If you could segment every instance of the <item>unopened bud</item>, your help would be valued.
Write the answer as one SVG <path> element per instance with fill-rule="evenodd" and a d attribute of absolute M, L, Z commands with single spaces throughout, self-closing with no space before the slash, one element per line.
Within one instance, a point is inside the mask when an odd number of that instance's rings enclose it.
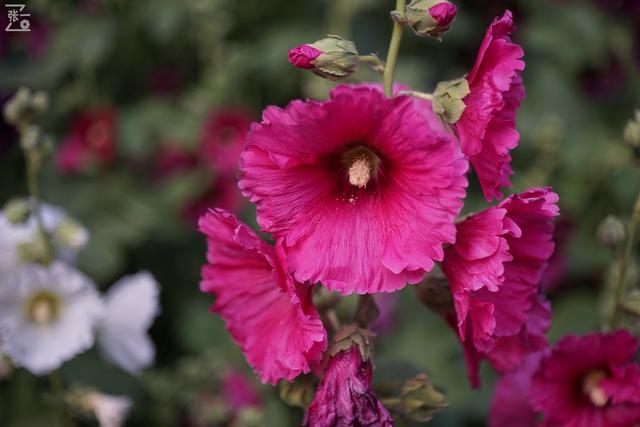
<path fill-rule="evenodd" d="M 423 37 L 430 37 L 440 39 L 442 34 L 448 31 L 456 16 L 457 10 L 456 6 L 445 0 L 413 0 L 406 8 L 404 18 L 407 24 L 412 28 L 416 35 Z"/>
<path fill-rule="evenodd" d="M 612 249 L 615 249 L 621 246 L 624 242 L 626 233 L 625 226 L 618 218 L 612 215 L 608 215 L 601 223 L 597 232 L 598 240 L 605 246 Z"/>
<path fill-rule="evenodd" d="M 60 222 L 53 232 L 53 239 L 62 245 L 77 250 L 82 249 L 88 243 L 89 237 L 88 230 L 75 220 L 75 219 L 65 216 Z"/>
<path fill-rule="evenodd" d="M 625 144 L 630 147 L 633 151 L 635 157 L 640 159 L 640 110 L 637 110 L 635 114 L 635 118 L 630 120 L 627 124 L 624 130 L 623 137 Z"/>
<path fill-rule="evenodd" d="M 293 382 L 281 381 L 279 384 L 279 395 L 281 399 L 290 406 L 295 406 L 303 408 L 307 407 L 313 399 L 316 386 L 316 382 L 313 375 L 309 374 L 310 375 L 302 375 L 297 377 Z"/>
<path fill-rule="evenodd" d="M 438 83 L 434 92 L 432 106 L 434 112 L 440 117 L 443 122 L 450 124 L 455 124 L 460 118 L 465 110 L 466 106 L 463 100 L 470 92 L 468 81 L 464 78 L 448 81 Z"/>
<path fill-rule="evenodd" d="M 35 117 L 43 113 L 47 110 L 49 102 L 48 95 L 44 92 L 33 92 L 29 89 L 25 87 L 21 87 L 11 99 L 4 105 L 4 116 L 7 123 L 14 125 L 22 125 L 30 123 Z"/>
<path fill-rule="evenodd" d="M 420 374 L 404 382 L 402 387 L 398 396 L 396 397 L 382 400 L 385 406 L 395 412 L 415 421 L 425 422 L 431 420 L 436 412 L 448 406 L 445 396 L 433 386 L 431 381 L 426 374 Z"/>
<path fill-rule="evenodd" d="M 289 51 L 288 56 L 289 62 L 298 68 L 310 70 L 315 74 L 331 80 L 337 80 L 348 76 L 352 74 L 357 70 L 359 63 L 359 56 L 355 44 L 338 36 L 332 35 L 328 35 L 327 37 L 311 44 L 303 44 Z"/>
<path fill-rule="evenodd" d="M 23 223 L 28 219 L 31 213 L 31 205 L 27 199 L 21 198 L 16 198 L 18 199 L 13 199 L 6 203 L 4 207 L 4 214 L 8 221 L 14 224 L 18 224 Z"/>

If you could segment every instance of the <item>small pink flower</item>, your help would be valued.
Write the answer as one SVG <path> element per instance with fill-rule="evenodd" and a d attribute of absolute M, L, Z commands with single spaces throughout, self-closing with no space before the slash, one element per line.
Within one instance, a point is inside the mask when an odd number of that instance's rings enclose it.
<path fill-rule="evenodd" d="M 238 412 L 244 408 L 253 407 L 259 407 L 261 404 L 261 398 L 253 383 L 241 372 L 235 370 L 226 373 L 222 379 L 222 396 L 228 408 L 234 412 Z"/>
<path fill-rule="evenodd" d="M 428 9 L 428 11 L 432 18 L 437 22 L 438 26 L 444 28 L 448 28 L 455 18 L 457 13 L 457 8 L 454 4 L 447 2 L 442 2 L 435 5 Z"/>
<path fill-rule="evenodd" d="M 247 111 L 241 108 L 225 108 L 211 113 L 203 126 L 200 142 L 200 152 L 203 159 L 213 172 L 228 176 L 237 176 L 239 158 L 245 146 L 246 135 L 250 128 L 253 116 Z"/>
<path fill-rule="evenodd" d="M 328 101 L 294 101 L 284 109 L 269 107 L 264 111 L 262 123 L 254 126 L 248 136 L 246 149 L 241 158 L 241 179 L 239 185 L 244 195 L 257 205 L 258 222 L 263 229 L 284 240 L 290 265 L 295 278 L 300 282 L 321 283 L 330 289 L 346 294 L 388 292 L 402 288 L 407 283 L 417 283 L 443 256 L 443 245 L 455 240 L 454 219 L 460 211 L 467 184 L 465 173 L 468 167 L 454 139 L 442 129 L 436 119 L 425 120 L 423 109 L 418 109 L 412 98 L 405 96 L 387 98 L 375 87 L 353 85 L 336 87 Z"/>
<path fill-rule="evenodd" d="M 468 156 L 481 184 L 482 190 L 487 201 L 502 198 L 501 187 L 511 187 L 509 177 L 513 171 L 510 166 L 511 158 L 509 151 L 518 145 L 519 135 L 515 128 L 516 113 L 521 101 L 525 96 L 524 87 L 520 76 L 525 64 L 521 59 L 524 53 L 520 46 L 511 42 L 510 35 L 514 29 L 513 19 L 510 11 L 506 11 L 501 18 L 496 18 L 488 29 L 479 51 L 475 65 L 466 77 L 470 87 L 470 93 L 463 100 L 466 108 L 455 127 L 461 142 L 463 152 Z"/>
<path fill-rule="evenodd" d="M 160 145 L 156 154 L 154 169 L 154 175 L 160 179 L 166 178 L 193 170 L 197 165 L 197 156 L 193 153 L 173 143 L 169 142 Z"/>
<path fill-rule="evenodd" d="M 502 372 L 516 368 L 527 353 L 543 348 L 548 344 L 545 335 L 550 326 L 550 307 L 541 295 L 539 284 L 549 258 L 553 252 L 553 218 L 558 215 L 558 196 L 548 188 L 541 188 L 510 196 L 497 206 L 470 216 L 458 225 L 457 239 L 454 245 L 446 249 L 445 258 L 442 266 L 452 291 L 458 322 L 457 326 L 460 338 L 463 342 L 473 386 L 479 385 L 477 370 L 480 357 L 486 358 L 496 370 Z"/>
<path fill-rule="evenodd" d="M 392 418 L 372 390 L 372 365 L 370 360 L 363 361 L 358 347 L 354 346 L 348 350 L 340 352 L 331 358 L 326 371 L 316 391 L 315 396 L 307 411 L 304 422 L 305 427 L 332 427 L 336 426 L 389 427 L 393 426 Z"/>
<path fill-rule="evenodd" d="M 543 425 L 547 427 L 627 427 L 640 425 L 640 365 L 632 362 L 638 350 L 638 341 L 625 330 L 620 330 L 616 332 L 605 334 L 594 333 L 580 337 L 574 336 L 567 336 L 559 341 L 550 353 L 541 360 L 539 367 L 532 380 L 529 394 L 532 407 L 543 414 Z"/>
<path fill-rule="evenodd" d="M 71 174 L 81 172 L 96 164 L 103 167 L 108 165 L 115 159 L 117 140 L 117 113 L 113 108 L 105 107 L 85 110 L 78 114 L 73 120 L 70 132 L 63 141 L 56 155 L 56 163 L 61 172 Z"/>
<path fill-rule="evenodd" d="M 202 267 L 201 291 L 217 295 L 211 311 L 218 314 L 225 320 L 227 329 L 242 350 L 248 362 L 257 372 L 262 382 L 274 384 L 283 379 L 290 381 L 302 373 L 307 373 L 321 362 L 323 353 L 327 346 L 327 334 L 318 313 L 311 301 L 311 289 L 309 285 L 294 282 L 288 272 L 282 245 L 279 241 L 275 248 L 261 240 L 254 231 L 226 211 L 214 209 L 199 220 L 200 231 L 208 237 L 207 264 Z"/>
<path fill-rule="evenodd" d="M 323 52 L 308 44 L 302 44 L 297 47 L 289 50 L 288 55 L 288 59 L 291 64 L 298 68 L 305 69 L 314 69 L 313 61 L 320 56 Z"/>

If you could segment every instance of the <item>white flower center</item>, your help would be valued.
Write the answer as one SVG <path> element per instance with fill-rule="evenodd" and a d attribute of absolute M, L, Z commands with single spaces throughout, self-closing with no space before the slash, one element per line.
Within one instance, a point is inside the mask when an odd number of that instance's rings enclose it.
<path fill-rule="evenodd" d="M 609 400 L 608 396 L 605 392 L 599 385 L 600 381 L 608 376 L 604 371 L 597 370 L 590 373 L 584 378 L 583 383 L 583 391 L 589 398 L 592 404 L 597 407 L 602 407 L 606 406 Z"/>
<path fill-rule="evenodd" d="M 365 188 L 371 177 L 372 167 L 370 160 L 364 155 L 359 157 L 353 162 L 349 168 L 348 172 L 349 180 L 350 184 L 359 188 Z"/>
<path fill-rule="evenodd" d="M 343 154 L 342 160 L 347 169 L 347 177 L 350 185 L 359 188 L 365 188 L 371 180 L 375 178 L 379 168 L 381 160 L 376 153 L 366 146 L 360 145 L 350 150 Z"/>

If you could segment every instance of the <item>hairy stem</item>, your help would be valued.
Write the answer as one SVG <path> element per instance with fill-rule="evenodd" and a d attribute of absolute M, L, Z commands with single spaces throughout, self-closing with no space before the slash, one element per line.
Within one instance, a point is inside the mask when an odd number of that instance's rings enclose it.
<path fill-rule="evenodd" d="M 44 263 L 48 265 L 53 259 L 53 250 L 52 245 L 44 225 L 41 209 L 38 181 L 39 155 L 35 150 L 25 150 L 26 164 L 26 168 L 27 182 L 32 212 L 36 219 L 39 234 L 44 246 Z"/>
<path fill-rule="evenodd" d="M 393 30 L 388 52 L 383 78 L 385 96 L 393 96 L 393 87 L 395 68 L 397 61 L 398 55 L 403 33 L 403 24 L 394 19 Z M 396 7 L 395 12 L 403 15 L 404 13 L 406 4 L 405 0 L 396 0 Z"/>
<path fill-rule="evenodd" d="M 635 202 L 632 215 L 628 223 L 626 243 L 623 255 L 619 265 L 618 278 L 616 286 L 614 305 L 610 321 L 610 327 L 612 330 L 617 327 L 620 319 L 621 308 L 621 304 L 624 293 L 628 268 L 634 253 L 637 241 L 637 226 L 640 221 L 640 193 Z"/>

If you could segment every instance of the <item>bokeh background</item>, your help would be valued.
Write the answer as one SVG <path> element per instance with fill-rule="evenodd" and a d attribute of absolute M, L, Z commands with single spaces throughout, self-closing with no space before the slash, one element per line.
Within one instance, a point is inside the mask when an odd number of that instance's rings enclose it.
<path fill-rule="evenodd" d="M 104 364 L 93 350 L 79 356 L 60 370 L 64 382 L 93 385 L 106 392 L 133 396 L 135 404 L 128 426 L 279 426 L 300 425 L 302 411 L 282 404 L 275 388 L 259 385 L 237 348 L 229 340 L 221 320 L 207 312 L 213 298 L 198 292 L 199 270 L 205 254 L 204 239 L 196 232 L 195 217 L 207 207 L 221 204 L 235 210 L 249 223 L 255 225 L 254 208 L 236 197 L 232 173 L 221 170 L 214 145 L 241 144 L 243 132 L 268 104 L 282 105 L 297 97 L 324 98 L 333 84 L 297 69 L 287 63 L 287 49 L 330 33 L 354 40 L 361 54 L 377 53 L 384 57 L 392 28 L 388 12 L 395 6 L 391 0 L 240 0 L 119 0 L 53 1 L 31 0 L 26 6 L 31 15 L 31 33 L 0 33 L 0 99 L 4 104 L 20 85 L 50 92 L 51 107 L 41 122 L 54 143 L 41 176 L 43 200 L 65 208 L 91 231 L 91 241 L 79 258 L 79 266 L 105 289 L 123 274 L 149 269 L 162 285 L 162 313 L 151 330 L 158 352 L 155 366 L 137 379 Z M 568 332 L 580 333 L 599 328 L 606 303 L 606 276 L 613 257 L 595 238 L 597 226 L 608 213 L 627 217 L 640 185 L 636 161 L 622 141 L 622 127 L 640 105 L 640 0 L 467 0 L 458 2 L 459 18 L 441 43 L 405 35 L 396 77 L 420 91 L 432 91 L 438 81 L 460 77 L 470 69 L 487 25 L 506 8 L 513 10 L 519 28 L 515 38 L 525 49 L 527 67 L 523 75 L 528 95 L 519 113 L 520 146 L 514 151 L 514 192 L 536 185 L 552 185 L 561 198 L 562 215 L 558 224 L 558 250 L 545 280 L 555 312 L 551 341 Z M 400 372 L 426 371 L 437 386 L 446 392 L 450 406 L 435 416 L 432 426 L 484 426 L 494 379 L 489 370 L 483 371 L 484 387 L 479 391 L 470 391 L 458 342 L 444 322 L 421 305 L 410 288 L 384 302 L 386 315 L 377 340 L 376 380 L 382 383 Z M 0 425 L 25 426 L 48 425 L 49 409 L 42 395 L 47 383 L 17 369 L 0 380 Z M 23 157 L 14 131 L 4 123 L 0 125 L 0 204 L 27 193 Z M 250 399 L 230 396 L 224 381 L 244 373 Z M 465 212 L 485 207 L 473 177 Z M 364 68 L 349 81 L 379 80 L 375 73 Z M 88 138 L 89 155 L 74 143 Z M 249 404 L 235 408 L 233 398 Z"/>

